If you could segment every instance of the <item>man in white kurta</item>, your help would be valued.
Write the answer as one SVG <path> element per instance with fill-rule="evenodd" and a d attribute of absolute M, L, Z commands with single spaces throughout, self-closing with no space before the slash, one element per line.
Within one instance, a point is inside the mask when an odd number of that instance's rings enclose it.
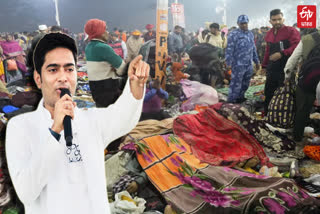
<path fill-rule="evenodd" d="M 149 73 L 149 66 L 142 61 L 140 55 L 130 64 L 128 72 L 129 78 L 123 93 L 115 104 L 111 105 L 107 108 L 94 108 L 86 110 L 78 109 L 70 96 L 66 95 L 60 98 L 61 88 L 68 88 L 73 95 L 76 87 L 77 73 L 75 67 L 76 49 L 72 39 L 63 34 L 47 34 L 38 44 L 33 55 L 34 60 L 34 78 L 37 85 L 42 91 L 43 97 L 36 111 L 20 115 L 11 119 L 8 124 L 6 138 L 6 152 L 9 170 L 15 190 L 25 207 L 26 214 L 69 214 L 73 213 L 80 214 L 105 214 L 110 213 L 106 187 L 104 161 L 104 150 L 110 142 L 127 133 L 133 129 L 139 120 L 142 108 L 145 84 Z M 67 115 L 72 116 L 73 145 L 67 148 L 64 138 L 63 125 L 63 118 Z M 45 56 L 43 62 L 37 58 L 41 55 Z M 47 43 L 53 39 L 57 40 L 51 44 Z"/>

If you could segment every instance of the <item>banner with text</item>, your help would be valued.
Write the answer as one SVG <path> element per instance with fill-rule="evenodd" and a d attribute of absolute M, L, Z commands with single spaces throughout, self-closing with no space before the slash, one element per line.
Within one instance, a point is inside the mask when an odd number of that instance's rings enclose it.
<path fill-rule="evenodd" d="M 184 9 L 184 5 L 177 3 L 172 3 L 171 6 L 171 11 L 173 19 L 173 26 L 179 25 L 180 26 L 184 28 L 185 28 L 185 20 Z"/>
<path fill-rule="evenodd" d="M 156 45 L 156 55 L 155 74 L 155 78 L 159 78 L 160 79 L 162 88 L 165 88 L 166 74 L 166 64 L 168 52 L 167 46 L 168 30 L 168 0 L 158 0 L 157 9 L 157 24 Z"/>

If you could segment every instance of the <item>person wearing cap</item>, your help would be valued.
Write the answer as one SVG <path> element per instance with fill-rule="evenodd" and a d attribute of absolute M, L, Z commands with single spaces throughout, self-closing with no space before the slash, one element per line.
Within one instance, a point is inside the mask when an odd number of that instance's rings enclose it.
<path fill-rule="evenodd" d="M 298 44 L 300 40 L 300 33 L 293 27 L 283 25 L 284 21 L 283 14 L 280 9 L 275 9 L 270 12 L 270 23 L 274 27 L 266 33 L 265 40 L 267 42 L 264 58 L 262 65 L 263 69 L 266 70 L 267 77 L 266 80 L 264 92 L 265 96 L 264 110 L 266 115 L 268 111 L 268 107 L 276 89 L 282 86 L 285 78 L 284 69 L 288 59 L 291 55 Z"/>
<path fill-rule="evenodd" d="M 115 102 L 118 98 L 121 92 L 120 89 L 120 79 L 126 75 L 127 70 L 127 65 L 120 56 L 118 56 L 112 48 L 107 44 L 108 38 L 108 32 L 105 30 L 107 29 L 106 22 L 98 19 L 90 19 L 85 25 L 84 29 L 88 37 L 89 42 L 85 49 L 85 53 L 87 62 L 89 84 L 93 99 L 95 102 L 97 107 L 106 107 Z"/>
<path fill-rule="evenodd" d="M 144 41 L 142 37 L 141 36 L 141 32 L 138 30 L 134 30 L 131 35 L 127 41 L 126 46 L 127 44 L 128 53 L 128 57 L 126 61 L 129 62 L 135 58 L 137 56 L 138 56 L 140 49 L 144 43 Z"/>
<path fill-rule="evenodd" d="M 48 33 L 48 27 L 45 25 L 39 25 L 38 28 L 39 33 L 36 35 L 34 37 L 31 42 L 31 47 L 35 47 L 35 46 L 37 42 L 41 38 L 46 34 Z"/>
<path fill-rule="evenodd" d="M 60 33 L 49 33 L 39 40 L 33 50 L 28 53 L 28 57 L 32 57 L 28 68 L 33 71 L 33 77 L 43 96 L 37 108 L 34 112 L 22 114 L 11 119 L 8 123 L 6 134 L 6 154 L 10 176 L 17 195 L 24 205 L 26 214 L 55 214 L 59 213 L 96 214 L 110 214 L 106 185 L 104 158 L 104 150 L 110 142 L 129 132 L 136 126 L 141 114 L 145 90 L 145 84 L 149 75 L 149 66 L 142 61 L 142 56 L 135 58 L 131 63 L 128 69 L 128 79 L 123 93 L 114 105 L 104 108 L 78 109 L 72 97 L 75 93 L 77 82 L 77 50 L 75 42 L 71 37 Z M 64 137 L 64 128 L 63 121 L 66 116 L 71 116 L 72 136 L 72 146 L 67 146 Z M 69 89 L 71 96 L 66 94 L 61 97 L 62 89 Z"/>
<path fill-rule="evenodd" d="M 108 44 L 112 47 L 116 54 L 120 56 L 122 59 L 126 60 L 127 56 L 127 47 L 125 42 L 121 40 L 118 39 L 118 35 L 114 32 L 110 34 L 110 38 Z"/>
<path fill-rule="evenodd" d="M 39 24 L 38 29 L 41 34 L 44 34 L 48 33 L 48 27 L 45 25 L 40 25 Z"/>
<path fill-rule="evenodd" d="M 220 31 L 220 27 L 219 24 L 215 23 L 212 23 L 210 26 L 210 31 L 206 36 L 204 40 L 205 43 L 208 43 L 214 46 L 222 49 L 225 48 L 227 43 L 224 43 L 224 39 L 223 41 Z"/>
<path fill-rule="evenodd" d="M 155 26 L 151 24 L 147 24 L 146 27 L 145 27 L 148 32 L 147 31 L 144 35 L 144 41 L 146 42 L 152 39 L 156 39 L 156 33 L 153 29 L 154 27 Z"/>
<path fill-rule="evenodd" d="M 235 30 L 228 34 L 228 39 L 226 51 L 226 63 L 228 70 L 232 69 L 231 80 L 229 88 L 228 102 L 233 103 L 240 103 L 245 101 L 245 93 L 249 86 L 253 71 L 252 60 L 254 62 L 258 71 L 260 67 L 260 62 L 257 53 L 254 40 L 254 36 L 252 32 L 248 30 L 249 19 L 247 15 L 239 15 L 237 22 L 239 28 Z"/>

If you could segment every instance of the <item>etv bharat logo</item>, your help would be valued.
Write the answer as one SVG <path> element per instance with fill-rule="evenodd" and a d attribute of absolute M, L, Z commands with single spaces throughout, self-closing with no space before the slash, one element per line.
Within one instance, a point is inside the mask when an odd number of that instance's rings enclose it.
<path fill-rule="evenodd" d="M 305 10 L 309 7 L 303 7 L 302 11 L 300 12 L 300 16 L 302 19 L 306 19 L 308 22 L 310 18 L 311 19 L 314 13 L 315 12 L 313 12 L 308 9 L 308 11 Z"/>
<path fill-rule="evenodd" d="M 299 5 L 297 9 L 297 24 L 299 28 L 316 28 L 316 6 L 314 5 Z"/>

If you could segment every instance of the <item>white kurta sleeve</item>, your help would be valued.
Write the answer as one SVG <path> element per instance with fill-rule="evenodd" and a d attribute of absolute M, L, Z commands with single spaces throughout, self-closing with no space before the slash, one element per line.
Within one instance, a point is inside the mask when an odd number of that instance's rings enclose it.
<path fill-rule="evenodd" d="M 6 154 L 9 172 L 15 189 L 19 198 L 25 205 L 31 203 L 39 197 L 41 192 L 48 182 L 49 174 L 56 171 L 57 163 L 57 159 L 59 158 L 59 154 L 63 154 L 63 148 L 52 135 L 48 129 L 49 128 L 43 128 L 47 130 L 41 130 L 47 132 L 45 136 L 46 142 L 35 142 L 40 139 L 31 132 L 40 132 L 40 130 L 31 130 L 33 129 L 24 122 L 25 118 L 20 119 L 19 116 L 11 119 L 8 124 L 6 134 Z M 35 143 L 35 147 L 31 145 Z M 32 148 L 37 148 L 36 150 Z"/>
<path fill-rule="evenodd" d="M 98 133 L 102 138 L 105 147 L 111 142 L 116 139 L 130 132 L 137 124 L 140 118 L 142 110 L 144 97 L 139 100 L 135 99 L 131 92 L 129 79 L 128 79 L 125 87 L 122 94 L 114 104 L 110 105 L 106 108 L 96 108 L 92 110 L 93 117 L 97 124 Z M 145 94 L 145 87 L 144 92 Z"/>
<path fill-rule="evenodd" d="M 301 56 L 302 58 L 303 45 L 304 44 L 300 41 L 298 45 L 295 49 L 291 56 L 289 58 L 284 69 L 285 75 L 285 79 L 289 79 L 290 78 L 292 74 L 295 69 L 296 65 L 297 65 L 300 58 Z"/>

